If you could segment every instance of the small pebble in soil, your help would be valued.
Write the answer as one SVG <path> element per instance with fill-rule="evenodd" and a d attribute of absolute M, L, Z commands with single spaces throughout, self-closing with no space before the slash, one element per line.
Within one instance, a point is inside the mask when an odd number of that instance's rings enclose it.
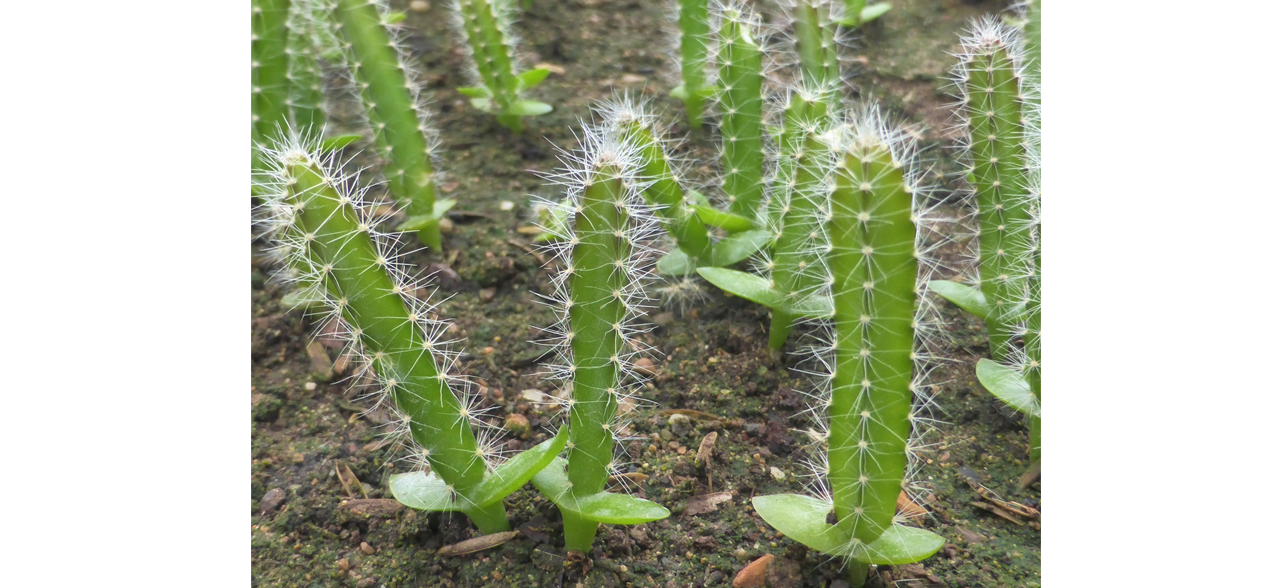
<path fill-rule="evenodd" d="M 375 553 L 374 548 L 370 544 L 366 542 L 361 542 L 360 548 L 363 553 L 367 555 L 371 555 Z"/>
<path fill-rule="evenodd" d="M 314 391 L 318 385 L 314 382 L 306 382 L 304 385 L 305 390 L 310 391 Z"/>
<path fill-rule="evenodd" d="M 429 10 L 431 5 L 428 1 L 424 0 L 413 0 L 409 6 L 411 11 L 417 12 L 425 12 Z"/>

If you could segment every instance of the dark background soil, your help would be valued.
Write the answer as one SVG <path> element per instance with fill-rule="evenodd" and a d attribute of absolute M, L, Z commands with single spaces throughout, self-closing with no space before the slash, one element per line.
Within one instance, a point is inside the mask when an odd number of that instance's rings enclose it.
<path fill-rule="evenodd" d="M 685 314 L 657 308 L 648 342 L 662 353 L 647 398 L 655 404 L 631 413 L 635 435 L 652 439 L 633 443 L 639 493 L 670 508 L 668 520 L 634 527 L 602 527 L 588 573 L 567 572 L 560 551 L 559 514 L 529 485 L 507 499 L 509 518 L 524 533 L 498 548 L 459 557 L 436 557 L 435 550 L 476 534 L 465 516 L 419 513 L 386 501 L 388 476 L 406 469 L 379 437 L 379 412 L 363 416 L 357 392 L 332 367 L 341 350 L 311 341 L 311 326 L 301 312 L 287 310 L 255 250 L 253 268 L 251 552 L 254 586 L 443 586 L 617 586 L 654 587 L 727 586 L 746 563 L 768 552 L 775 555 L 773 586 L 842 586 L 839 565 L 774 532 L 749 507 L 752 495 L 802 491 L 803 456 L 792 429 L 801 428 L 804 397 L 791 389 L 804 385 L 766 350 L 767 309 L 709 290 L 710 300 Z M 528 120 L 525 136 L 513 136 L 488 115 L 470 108 L 453 89 L 466 84 L 463 56 L 446 24 L 444 0 L 433 0 L 426 11 L 408 11 L 412 53 L 425 73 L 443 141 L 446 195 L 459 201 L 443 255 L 419 251 L 411 257 L 425 272 L 436 272 L 443 315 L 453 318 L 467 356 L 461 369 L 485 388 L 496 415 L 522 413 L 536 433 L 511 445 L 524 449 L 546 438 L 550 416 L 522 397 L 525 390 L 553 391 L 536 376 L 541 348 L 529 342 L 552 317 L 531 292 L 546 292 L 547 279 L 528 247 L 528 194 L 553 195 L 533 173 L 556 168 L 554 145 L 576 147 L 572 132 L 593 101 L 627 89 L 652 97 L 679 134 L 687 133 L 679 101 L 665 97 L 675 79 L 666 2 L 634 0 L 538 0 L 518 25 L 530 63 L 549 63 L 563 68 L 530 94 L 557 110 Z M 1015 587 L 1040 585 L 1040 529 L 1036 520 L 1006 521 L 975 505 L 978 483 L 1003 498 L 1039 508 L 1039 484 L 1019 492 L 1015 482 L 1027 466 L 1026 433 L 1019 419 L 981 388 L 973 376 L 973 364 L 986 353 L 982 322 L 948 306 L 946 327 L 955 336 L 935 394 L 942 423 L 919 479 L 928 489 L 926 527 L 948 539 L 943 551 L 921 563 L 881 571 L 904 587 Z M 859 68 L 850 80 L 855 94 L 879 98 L 901 117 L 925 125 L 926 156 L 947 172 L 946 53 L 969 18 L 1005 9 L 1003 3 L 907 0 L 868 28 L 848 55 Z M 690 497 L 727 490 L 734 496 L 713 512 L 686 514 Z M 703 470 L 692 463 L 700 442 L 712 430 L 719 431 L 712 464 Z M 660 410 L 692 409 L 716 416 L 673 426 Z M 710 134 L 693 133 L 687 149 L 710 162 Z M 359 483 L 343 487 L 347 467 Z"/>

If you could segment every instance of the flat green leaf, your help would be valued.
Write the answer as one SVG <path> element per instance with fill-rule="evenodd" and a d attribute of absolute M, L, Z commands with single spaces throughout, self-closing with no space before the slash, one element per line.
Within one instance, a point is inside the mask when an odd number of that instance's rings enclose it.
<path fill-rule="evenodd" d="M 386 14 L 383 24 L 389 25 L 403 22 L 407 18 L 407 14 L 402 11 L 391 11 Z"/>
<path fill-rule="evenodd" d="M 578 499 L 576 512 L 584 518 L 598 523 L 628 525 L 649 522 L 666 518 L 670 515 L 669 510 L 653 502 L 626 494 L 607 492 L 602 492 Z"/>
<path fill-rule="evenodd" d="M 945 280 L 935 280 L 928 283 L 929 288 L 939 295 L 974 315 L 985 320 L 990 312 L 990 308 L 981 290 L 967 285 Z"/>
<path fill-rule="evenodd" d="M 727 292 L 771 308 L 776 308 L 782 305 L 783 298 L 782 294 L 772 287 L 771 282 L 757 275 L 723 268 L 705 267 L 696 269 L 698 273 L 714 285 Z"/>
<path fill-rule="evenodd" d="M 321 149 L 325 151 L 336 151 L 345 147 L 363 138 L 361 134 L 346 134 L 324 139 L 321 143 Z"/>
<path fill-rule="evenodd" d="M 813 497 L 793 494 L 767 495 L 752 498 L 752 505 L 764 520 L 790 538 L 815 550 L 835 556 L 846 556 L 849 551 L 849 537 L 837 527 L 826 522 L 828 514 L 833 510 L 833 505 L 829 502 Z"/>
<path fill-rule="evenodd" d="M 408 217 L 396 227 L 396 231 L 411 232 L 420 230 L 438 222 L 456 203 L 456 199 L 439 199 L 434 203 L 432 215 L 420 215 Z"/>
<path fill-rule="evenodd" d="M 545 68 L 539 68 L 526 71 L 516 77 L 517 83 L 517 93 L 525 91 L 538 85 L 549 75 L 550 70 Z"/>
<path fill-rule="evenodd" d="M 769 232 L 762 229 L 741 232 L 731 235 L 713 245 L 711 257 L 711 265 L 715 267 L 722 267 L 734 264 L 751 256 L 772 240 L 773 236 Z"/>
<path fill-rule="evenodd" d="M 661 258 L 659 260 L 656 265 L 656 270 L 660 275 L 671 276 L 682 276 L 690 274 L 697 269 L 686 253 L 677 248 L 669 252 Z"/>
<path fill-rule="evenodd" d="M 449 489 L 448 485 L 433 472 L 427 475 L 420 471 L 408 473 L 391 475 L 390 488 L 394 497 L 403 504 L 415 509 L 427 511 L 459 511 L 463 508 L 454 501 L 454 493 Z"/>
<path fill-rule="evenodd" d="M 978 361 L 976 372 L 978 379 L 987 390 L 1011 407 L 1019 411 L 1034 417 L 1041 417 L 1040 401 L 1032 392 L 1029 384 L 1020 372 L 1010 367 L 985 358 Z"/>
<path fill-rule="evenodd" d="M 892 7 L 891 3 L 885 2 L 884 2 L 869 5 L 862 9 L 860 16 L 860 22 L 864 24 L 878 18 L 888 12 Z"/>
<path fill-rule="evenodd" d="M 476 87 L 463 87 L 457 88 L 458 92 L 466 96 L 473 98 L 491 98 L 493 93 L 485 86 L 478 86 Z"/>
<path fill-rule="evenodd" d="M 803 299 L 798 302 L 789 304 L 784 302 L 782 309 L 793 315 L 815 317 L 828 317 L 834 315 L 834 306 L 833 299 L 829 296 L 812 295 Z"/>
<path fill-rule="evenodd" d="M 516 116 L 534 116 L 544 114 L 552 111 L 552 106 L 548 104 L 536 101 L 528 100 L 520 100 L 510 105 L 510 106 L 504 114 Z"/>
<path fill-rule="evenodd" d="M 560 508 L 592 521 L 609 524 L 637 524 L 661 519 L 670 515 L 668 510 L 652 502 L 623 494 L 603 492 L 575 499 L 570 490 L 570 485 L 565 472 L 567 461 L 557 456 L 549 465 L 533 476 L 532 482 L 538 490 Z"/>
<path fill-rule="evenodd" d="M 481 507 L 487 506 L 501 500 L 522 486 L 553 461 L 563 449 L 568 439 L 568 426 L 562 426 L 556 436 L 508 460 L 497 468 L 479 484 L 469 491 L 467 499 Z"/>
<path fill-rule="evenodd" d="M 855 558 L 865 563 L 880 565 L 901 565 L 922 561 L 937 552 L 945 542 L 942 537 L 927 530 L 895 524 L 885 531 L 878 539 L 858 549 Z"/>
<path fill-rule="evenodd" d="M 670 96 L 683 101 L 688 99 L 690 95 L 686 90 L 684 84 L 674 87 L 669 94 Z"/>
<path fill-rule="evenodd" d="M 694 204 L 693 208 L 698 217 L 704 224 L 722 228 L 731 232 L 745 231 L 754 227 L 754 223 L 749 219 L 729 212 L 717 209 L 707 204 Z"/>
<path fill-rule="evenodd" d="M 472 106 L 477 109 L 485 112 L 492 113 L 493 109 L 493 104 L 491 99 L 487 97 L 474 97 L 469 100 Z"/>
<path fill-rule="evenodd" d="M 315 292 L 311 291 L 301 291 L 295 290 L 287 293 L 281 298 L 281 304 L 292 309 L 317 310 L 327 307 L 327 303 L 323 297 L 317 296 Z"/>

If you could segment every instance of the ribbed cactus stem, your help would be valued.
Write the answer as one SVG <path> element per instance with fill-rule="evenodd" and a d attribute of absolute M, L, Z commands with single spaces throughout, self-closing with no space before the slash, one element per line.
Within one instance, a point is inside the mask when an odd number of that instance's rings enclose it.
<path fill-rule="evenodd" d="M 410 304 L 412 288 L 396 265 L 393 253 L 360 201 L 334 176 L 335 167 L 317 157 L 314 151 L 295 141 L 273 153 L 276 179 L 280 192 L 274 203 L 284 221 L 276 231 L 295 260 L 293 266 L 309 268 L 306 275 L 330 306 L 333 316 L 347 328 L 352 347 L 378 379 L 383 392 L 407 422 L 408 433 L 435 474 L 457 495 L 464 495 L 483 480 L 493 448 L 478 444 L 471 426 L 478 416 L 451 391 L 447 376 L 438 369 L 435 352 L 440 351 L 442 326 L 428 318 L 422 304 Z M 508 529 L 508 524 L 502 502 L 485 507 L 467 506 L 463 510 L 485 534 Z"/>
<path fill-rule="evenodd" d="M 678 247 L 690 258 L 695 266 L 709 262 L 712 255 L 712 241 L 707 228 L 694 212 L 672 168 L 669 154 L 655 133 L 654 125 L 656 118 L 648 115 L 638 107 L 624 102 L 610 122 L 625 138 L 636 146 L 643 162 L 643 174 L 649 180 L 643 192 L 645 198 L 665 221 L 666 229 L 674 238 Z"/>
<path fill-rule="evenodd" d="M 483 84 L 492 91 L 492 99 L 498 110 L 506 110 L 516 99 L 515 91 L 516 85 L 511 50 L 504 35 L 504 23 L 499 22 L 502 15 L 496 10 L 492 0 L 457 0 L 459 11 L 463 18 L 465 35 L 472 52 L 475 65 Z M 502 119 L 504 124 L 518 133 L 521 129 L 520 119 L 517 115 L 514 120 Z"/>
<path fill-rule="evenodd" d="M 252 4 L 252 40 L 251 44 L 252 62 L 252 139 L 255 144 L 259 144 L 289 124 L 287 107 L 289 87 L 288 30 L 286 26 L 290 10 L 289 0 L 255 0 Z M 255 168 L 257 168 L 258 154 L 254 151 Z"/>
<path fill-rule="evenodd" d="M 309 0 L 303 0 L 290 3 L 287 23 L 288 33 L 287 45 L 288 63 L 288 106 L 296 129 L 318 133 L 325 127 L 324 96 L 315 43 L 317 26 Z"/>
<path fill-rule="evenodd" d="M 411 220 L 417 220 L 414 227 L 423 243 L 439 251 L 441 246 L 431 154 L 434 133 L 427 125 L 425 109 L 417 102 L 417 83 L 409 74 L 412 70 L 405 62 L 387 27 L 385 10 L 374 0 L 338 0 L 336 13 L 343 39 L 349 44 L 353 69 L 379 149 L 388 162 L 384 171 L 391 192 Z"/>
<path fill-rule="evenodd" d="M 677 0 L 678 22 L 680 33 L 681 70 L 683 99 L 687 116 L 692 129 L 702 128 L 702 114 L 704 110 L 708 83 L 706 72 L 708 58 L 710 31 L 708 0 Z"/>
<path fill-rule="evenodd" d="M 804 86 L 792 92 L 786 112 L 778 179 L 774 188 L 777 201 L 770 204 L 771 224 L 776 236 L 769 264 L 774 285 L 791 305 L 815 293 L 821 284 L 818 273 L 826 241 L 823 237 L 822 219 L 825 214 L 826 178 L 830 156 L 828 148 L 817 137 L 826 123 L 832 89 L 829 85 L 815 91 Z M 783 308 L 774 308 L 771 316 L 769 342 L 771 348 L 782 349 L 797 315 Z"/>
<path fill-rule="evenodd" d="M 849 530 L 855 544 L 869 544 L 891 526 L 907 463 L 907 441 L 911 433 L 917 272 L 912 186 L 904 176 L 903 163 L 894 154 L 875 121 L 862 120 L 859 128 L 841 145 L 834 190 L 831 196 L 832 215 L 829 225 L 832 250 L 827 260 L 833 280 L 835 343 L 829 414 L 829 477 L 835 512 L 841 525 Z M 865 578 L 865 569 L 851 571 L 850 578 Z"/>
<path fill-rule="evenodd" d="M 836 24 L 832 17 L 830 0 L 795 0 L 792 15 L 796 46 L 803 78 L 805 82 L 815 84 L 837 82 L 841 79 L 836 40 Z"/>
<path fill-rule="evenodd" d="M 1023 110 L 1025 100 L 1021 80 L 1022 47 L 1016 31 L 994 18 L 987 18 L 976 25 L 971 36 L 963 41 L 965 51 L 962 56 L 965 99 L 964 113 L 967 118 L 971 140 L 972 172 L 978 216 L 981 291 L 992 308 L 987 320 L 992 358 L 1002 362 L 1008 355 L 1010 326 L 1021 310 L 1012 302 L 1020 299 L 1026 288 L 1025 279 L 1016 263 L 1029 258 L 1027 248 L 1031 244 L 1028 204 L 1025 194 L 1026 147 L 1023 142 L 1025 132 Z"/>
<path fill-rule="evenodd" d="M 763 170 L 765 161 L 762 124 L 763 96 L 762 53 L 758 37 L 759 17 L 738 1 L 732 0 L 719 9 L 720 22 L 718 64 L 720 127 L 723 174 L 723 190 L 732 213 L 755 220 L 764 193 Z"/>

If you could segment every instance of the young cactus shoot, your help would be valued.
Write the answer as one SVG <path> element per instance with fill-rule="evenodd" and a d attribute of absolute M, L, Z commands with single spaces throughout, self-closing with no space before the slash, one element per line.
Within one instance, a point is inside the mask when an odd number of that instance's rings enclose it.
<path fill-rule="evenodd" d="M 570 425 L 567 460 L 558 460 L 533 478 L 534 485 L 558 506 L 563 516 L 566 547 L 570 552 L 589 553 L 599 524 L 637 524 L 665 518 L 670 512 L 659 505 L 630 495 L 605 491 L 609 478 L 623 472 L 615 451 L 622 424 L 617 418 L 621 401 L 634 397 L 642 379 L 634 363 L 648 348 L 637 336 L 650 328 L 640 321 L 648 300 L 643 286 L 651 277 L 652 253 L 647 244 L 660 231 L 656 218 L 641 196 L 645 181 L 641 177 L 643 154 L 631 141 L 611 129 L 587 128 L 583 135 L 584 153 L 565 162 L 570 168 L 554 178 L 567 187 L 571 215 L 562 227 L 546 227 L 563 232 L 545 246 L 559 268 L 553 279 L 555 291 L 550 303 L 560 316 L 551 342 L 557 353 L 557 363 L 550 366 L 550 378 L 571 387 L 573 396 L 567 402 Z"/>
<path fill-rule="evenodd" d="M 501 124 L 517 134 L 523 131 L 522 117 L 540 115 L 552 111 L 552 105 L 522 98 L 522 94 L 542 82 L 550 72 L 546 68 L 531 69 L 518 74 L 517 39 L 513 25 L 515 8 L 512 0 L 452 0 L 453 24 L 465 48 L 469 51 L 474 69 L 470 72 L 475 85 L 457 90 L 471 99 L 471 104 L 476 108 L 495 115 Z"/>
<path fill-rule="evenodd" d="M 763 118 L 763 58 L 760 16 L 738 0 L 726 0 L 716 6 L 719 29 L 717 61 L 719 124 L 723 173 L 723 192 L 731 213 L 755 222 L 765 189 L 763 174 L 765 162 Z"/>
<path fill-rule="evenodd" d="M 370 373 L 378 383 L 374 398 L 393 412 L 394 433 L 412 449 L 414 459 L 431 471 L 392 476 L 391 491 L 402 503 L 415 508 L 434 511 L 457 511 L 466 514 L 484 534 L 505 531 L 509 527 L 502 499 L 529 480 L 558 454 L 567 438 L 566 432 L 512 459 L 499 463 L 499 443 L 491 427 L 481 420 L 480 397 L 465 393 L 465 380 L 449 372 L 455 360 L 443 336 L 448 323 L 433 318 L 435 307 L 411 295 L 420 286 L 396 255 L 396 235 L 381 232 L 372 206 L 350 188 L 353 179 L 342 176 L 332 154 L 323 156 L 317 141 L 292 136 L 261 150 L 269 175 L 263 182 L 262 225 L 285 269 L 285 278 L 324 303 L 323 322 L 334 322 L 347 341 L 349 354 L 357 358 L 357 377 Z M 453 392 L 456 387 L 464 390 L 461 399 Z"/>
<path fill-rule="evenodd" d="M 930 218 L 914 168 L 914 153 L 906 134 L 889 126 L 874 106 L 863 106 L 846 125 L 824 136 L 836 157 L 827 226 L 831 250 L 825 261 L 834 308 L 831 345 L 820 352 L 819 363 L 829 367 L 813 411 L 820 424 L 815 450 L 817 497 L 797 495 L 761 496 L 752 500 L 757 511 L 770 524 L 797 541 L 819 551 L 844 558 L 851 586 L 863 586 L 869 564 L 906 564 L 924 559 L 942 547 L 942 537 L 895 521 L 897 499 L 906 486 L 911 454 L 919 448 L 915 396 L 928 370 L 929 305 L 919 296 L 930 267 L 922 232 L 916 228 Z M 826 522 L 834 510 L 836 523 Z"/>
<path fill-rule="evenodd" d="M 448 199 L 437 200 L 432 157 L 436 141 L 436 134 L 429 121 L 428 109 L 420 98 L 416 71 L 411 67 L 401 39 L 399 25 L 393 23 L 388 10 L 379 0 L 338 0 L 329 5 L 345 45 L 345 59 L 358 87 L 381 154 L 388 161 L 384 171 L 391 193 L 405 210 L 407 219 L 397 228 L 402 231 L 415 231 L 422 242 L 437 251 L 442 248 L 439 221 L 455 202 Z"/>
<path fill-rule="evenodd" d="M 687 116 L 691 127 L 698 130 L 702 127 L 702 116 L 705 106 L 706 100 L 714 94 L 714 88 L 708 83 L 706 70 L 708 63 L 710 28 L 708 6 L 708 0 L 675 0 L 675 5 L 680 35 L 679 40 L 681 61 L 680 66 L 682 84 L 673 89 L 670 95 L 684 102 Z"/>

